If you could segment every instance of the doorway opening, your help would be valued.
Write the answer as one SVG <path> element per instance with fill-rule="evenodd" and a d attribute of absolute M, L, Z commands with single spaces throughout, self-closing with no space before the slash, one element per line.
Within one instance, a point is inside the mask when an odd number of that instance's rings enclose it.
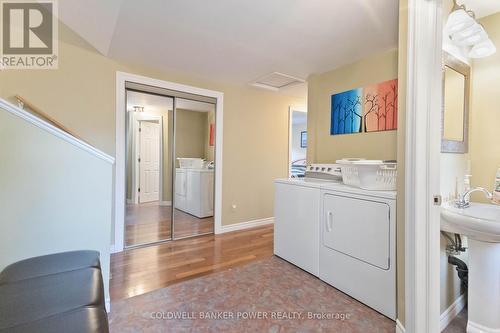
<path fill-rule="evenodd" d="M 288 162 L 289 174 L 289 178 L 300 178 L 304 177 L 307 164 L 306 154 L 307 150 L 307 112 L 303 110 L 298 110 L 291 107 L 289 110 L 289 158 Z"/>
<path fill-rule="evenodd" d="M 221 185 L 219 165 L 221 154 L 218 150 L 221 142 L 218 120 L 221 119 L 217 113 L 223 109 L 218 104 L 222 99 L 222 94 L 216 92 L 215 97 L 188 92 L 196 88 L 159 81 L 160 85 L 151 85 L 147 78 L 133 76 L 134 81 L 119 77 L 130 74 L 118 73 L 117 96 L 121 93 L 124 99 L 122 103 L 117 102 L 117 139 L 122 138 L 121 144 L 117 141 L 115 236 L 114 253 L 126 248 L 149 245 L 179 239 L 215 233 L 220 225 L 220 195 Z M 120 118 L 123 122 L 123 136 L 119 136 Z M 172 88 L 186 87 L 184 91 Z M 120 187 L 120 179 L 124 180 Z M 201 89 L 195 92 L 205 92 Z M 122 89 L 118 90 L 121 82 Z M 123 172 L 123 178 L 119 175 Z"/>

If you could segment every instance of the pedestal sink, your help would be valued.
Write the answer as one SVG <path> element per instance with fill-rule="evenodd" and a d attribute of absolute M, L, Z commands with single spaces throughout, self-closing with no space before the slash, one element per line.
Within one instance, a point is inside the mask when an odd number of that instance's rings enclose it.
<path fill-rule="evenodd" d="M 468 316 L 467 333 L 500 333 L 500 206 L 480 203 L 472 203 L 466 208 L 456 208 L 453 202 L 443 204 L 441 211 L 441 230 L 468 236 L 469 268 L 468 307 Z"/>

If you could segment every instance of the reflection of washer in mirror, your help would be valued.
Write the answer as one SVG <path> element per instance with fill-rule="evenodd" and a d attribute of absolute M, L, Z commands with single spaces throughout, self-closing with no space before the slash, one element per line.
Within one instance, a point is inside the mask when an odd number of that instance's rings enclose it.
<path fill-rule="evenodd" d="M 469 112 L 470 76 L 470 66 L 446 52 L 444 54 L 443 79 L 443 97 L 442 120 L 442 138 L 441 151 L 449 153 L 468 153 L 468 134 Z"/>
<path fill-rule="evenodd" d="M 215 143 L 215 104 L 179 98 L 175 102 L 175 159 L 176 163 L 174 187 L 175 191 L 174 202 L 174 231 L 173 238 L 177 239 L 202 234 L 213 233 L 214 227 L 214 175 Z"/>

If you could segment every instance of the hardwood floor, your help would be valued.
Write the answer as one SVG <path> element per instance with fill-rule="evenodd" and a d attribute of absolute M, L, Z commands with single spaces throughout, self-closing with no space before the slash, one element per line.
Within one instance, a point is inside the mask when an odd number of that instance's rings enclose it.
<path fill-rule="evenodd" d="M 273 225 L 261 227 L 217 235 L 207 235 L 189 239 L 174 241 L 158 245 L 128 250 L 111 256 L 111 269 L 110 292 L 113 301 L 143 294 L 182 281 L 244 264 L 259 259 L 273 256 Z"/>
<path fill-rule="evenodd" d="M 126 246 L 145 244 L 163 240 L 167 240 L 171 238 L 171 206 L 160 206 L 158 202 L 135 205 L 131 204 L 127 205 L 126 209 L 125 228 L 125 242 Z M 214 222 L 213 217 L 210 217 L 201 219 L 176 209 L 174 212 L 174 238 L 181 238 L 214 232 Z"/>

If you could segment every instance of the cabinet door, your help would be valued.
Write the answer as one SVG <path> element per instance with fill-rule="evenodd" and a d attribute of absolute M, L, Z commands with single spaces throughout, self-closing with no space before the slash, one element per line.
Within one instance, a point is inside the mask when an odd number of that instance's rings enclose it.
<path fill-rule="evenodd" d="M 277 183 L 275 186 L 276 190 L 275 195 L 275 202 L 274 245 L 274 253 L 284 259 L 317 276 L 319 273 L 319 239 L 320 189 L 293 185 Z"/>
<path fill-rule="evenodd" d="M 341 195 L 325 194 L 323 198 L 323 245 L 331 249 L 351 257 L 385 270 L 389 269 L 390 247 L 390 208 L 388 204 L 371 200 L 346 197 Z"/>

